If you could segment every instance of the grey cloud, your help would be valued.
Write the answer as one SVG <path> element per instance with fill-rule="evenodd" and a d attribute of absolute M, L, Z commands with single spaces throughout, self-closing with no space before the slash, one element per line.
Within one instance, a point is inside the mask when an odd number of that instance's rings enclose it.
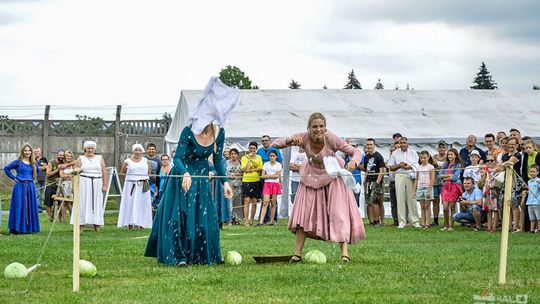
<path fill-rule="evenodd" d="M 0 12 L 0 26 L 4 26 L 20 22 L 20 21 L 24 20 L 24 19 L 16 15 L 10 14 L 11 13 Z"/>
<path fill-rule="evenodd" d="M 538 70 L 538 58 L 511 58 L 513 59 L 503 60 L 499 59 L 491 61 L 491 60 L 486 61 L 486 65 L 494 80 L 498 83 L 499 89 L 508 90 L 525 90 L 532 89 L 532 85 L 535 84 L 540 85 L 540 73 Z M 472 72 L 476 73 L 477 69 Z"/>
<path fill-rule="evenodd" d="M 354 1 L 346 3 L 338 2 L 327 10 L 328 18 L 341 23 L 361 24 L 366 22 L 381 21 L 392 21 L 398 23 L 420 23 L 439 22 L 459 26 L 477 26 L 491 28 L 493 32 L 506 38 L 536 43 L 540 37 L 540 2 L 536 0 L 522 0 L 518 1 L 498 0 L 485 1 L 479 0 L 457 0 L 447 1 L 413 0 L 390 1 Z"/>
<path fill-rule="evenodd" d="M 419 67 L 415 62 L 408 60 L 403 56 L 399 54 L 393 55 L 386 55 L 382 56 L 374 54 L 358 52 L 341 52 L 337 53 L 331 52 L 321 52 L 317 56 L 341 64 L 345 66 L 354 68 L 355 70 L 362 71 L 360 70 L 376 71 L 383 75 L 386 73 L 410 72 Z"/>

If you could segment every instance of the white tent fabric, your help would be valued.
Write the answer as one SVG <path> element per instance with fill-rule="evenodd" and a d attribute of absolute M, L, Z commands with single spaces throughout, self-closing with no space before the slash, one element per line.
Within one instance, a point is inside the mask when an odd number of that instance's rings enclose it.
<path fill-rule="evenodd" d="M 514 92 L 498 90 L 416 91 L 412 90 L 300 90 L 241 90 L 239 103 L 226 125 L 226 132 L 229 143 L 233 138 L 243 145 L 252 139 L 258 140 L 263 133 L 275 138 L 306 130 L 307 119 L 312 112 L 319 111 L 327 117 L 329 130 L 342 137 L 362 139 L 372 137 L 390 143 L 392 133 L 399 132 L 410 139 L 412 143 L 433 143 L 441 139 L 464 142 L 467 135 L 472 134 L 482 137 L 486 134 L 517 127 L 523 135 L 540 136 L 540 125 L 537 120 L 540 115 L 540 91 L 530 91 Z M 176 144 L 188 113 L 204 92 L 200 90 L 183 90 L 173 122 L 165 138 L 167 143 Z"/>

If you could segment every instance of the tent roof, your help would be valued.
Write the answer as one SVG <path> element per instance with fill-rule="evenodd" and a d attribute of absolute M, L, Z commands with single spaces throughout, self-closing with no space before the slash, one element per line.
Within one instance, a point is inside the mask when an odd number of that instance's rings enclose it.
<path fill-rule="evenodd" d="M 306 130 L 307 119 L 312 112 L 321 112 L 326 116 L 328 129 L 339 136 L 362 139 L 370 137 L 390 141 L 392 133 L 399 132 L 414 142 L 423 142 L 428 143 L 444 139 L 448 141 L 462 141 L 467 135 L 472 134 L 482 137 L 487 133 L 495 133 L 501 130 L 507 131 L 511 128 L 518 128 L 523 135 L 538 137 L 540 133 L 540 125 L 537 120 L 540 115 L 540 91 L 466 90 L 429 91 L 415 90 L 308 90 L 241 90 L 239 103 L 226 125 L 227 137 L 240 139 L 257 138 L 266 133 L 273 138 L 289 135 Z M 176 143 L 190 109 L 200 98 L 203 90 L 182 90 L 180 99 L 173 123 L 165 139 L 170 143 Z"/>

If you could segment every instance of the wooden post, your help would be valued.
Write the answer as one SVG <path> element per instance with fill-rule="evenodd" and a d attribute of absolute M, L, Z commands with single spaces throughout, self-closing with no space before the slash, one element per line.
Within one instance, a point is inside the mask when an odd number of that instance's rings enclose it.
<path fill-rule="evenodd" d="M 499 275 L 498 282 L 501 286 L 506 283 L 506 270 L 507 262 L 508 242 L 510 214 L 510 202 L 512 193 L 513 171 L 512 167 L 507 167 L 505 173 L 505 183 L 503 209 L 503 214 L 501 236 L 500 258 L 499 269 Z"/>
<path fill-rule="evenodd" d="M 80 178 L 79 174 L 81 169 L 76 169 L 72 172 L 73 196 L 74 199 L 72 208 L 73 216 L 73 271 L 72 275 L 73 279 L 73 292 L 79 292 L 79 272 L 80 250 Z"/>
<path fill-rule="evenodd" d="M 114 131 L 115 132 L 114 139 L 114 149 L 113 153 L 114 161 L 114 166 L 118 168 L 121 167 L 122 163 L 121 156 L 123 149 L 123 145 L 121 142 L 122 138 L 121 135 L 122 131 L 121 124 L 121 111 L 122 105 L 117 106 Z"/>
<path fill-rule="evenodd" d="M 50 110 L 50 105 L 46 105 L 45 110 L 43 125 L 42 136 L 42 156 L 47 158 L 48 159 L 50 158 L 49 151 L 50 144 L 49 143 L 49 134 L 50 122 L 49 118 Z"/>

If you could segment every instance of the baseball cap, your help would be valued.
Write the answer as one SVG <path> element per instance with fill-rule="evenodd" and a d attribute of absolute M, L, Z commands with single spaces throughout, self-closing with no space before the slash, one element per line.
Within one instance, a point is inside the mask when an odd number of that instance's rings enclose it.
<path fill-rule="evenodd" d="M 476 155 L 476 156 L 481 157 L 479 152 L 477 150 L 473 150 L 473 151 L 469 153 L 469 156 Z"/>

